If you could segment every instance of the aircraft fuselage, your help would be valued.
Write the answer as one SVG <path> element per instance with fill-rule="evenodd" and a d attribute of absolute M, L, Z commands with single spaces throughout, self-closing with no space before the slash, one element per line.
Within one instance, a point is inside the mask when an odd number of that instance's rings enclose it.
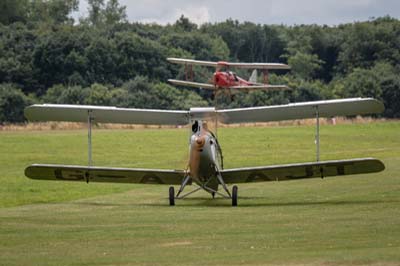
<path fill-rule="evenodd" d="M 230 88 L 236 86 L 247 86 L 252 85 L 254 84 L 243 79 L 238 76 L 233 72 L 229 71 L 218 71 L 214 73 L 213 77 L 214 85 L 221 88 Z"/>
<path fill-rule="evenodd" d="M 221 149 L 216 138 L 212 132 L 208 130 L 206 123 L 202 123 L 196 120 L 192 129 L 192 134 L 190 138 L 190 147 L 189 145 L 190 153 L 189 160 L 190 176 L 194 182 L 201 186 L 207 185 L 206 186 L 215 190 L 218 190 L 218 181 L 216 177 L 217 171 L 222 169 L 222 162 Z"/>

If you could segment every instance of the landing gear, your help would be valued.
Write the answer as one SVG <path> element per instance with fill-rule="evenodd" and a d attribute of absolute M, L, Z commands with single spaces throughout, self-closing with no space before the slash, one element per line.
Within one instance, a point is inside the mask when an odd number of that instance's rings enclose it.
<path fill-rule="evenodd" d="M 238 188 L 237 186 L 233 186 L 232 191 L 232 206 L 237 206 L 237 202 Z"/>
<path fill-rule="evenodd" d="M 170 187 L 169 188 L 169 204 L 170 206 L 174 206 L 175 204 L 175 196 L 174 187 L 172 186 Z"/>

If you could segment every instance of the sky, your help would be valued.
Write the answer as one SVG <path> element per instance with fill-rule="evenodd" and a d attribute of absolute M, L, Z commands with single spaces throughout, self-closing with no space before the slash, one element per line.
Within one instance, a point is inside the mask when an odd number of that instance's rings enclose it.
<path fill-rule="evenodd" d="M 229 18 L 242 22 L 247 21 L 263 24 L 283 24 L 287 25 L 304 24 L 336 25 L 358 21 L 365 21 L 375 17 L 379 17 L 389 15 L 396 18 L 400 18 L 400 0 L 305 0 L 232 0 L 145 0 L 119 0 L 119 3 L 126 6 L 128 21 L 133 22 L 156 23 L 164 25 L 168 23 L 174 23 L 182 14 L 198 25 L 209 22 L 217 22 L 224 21 Z M 87 9 L 88 5 L 86 0 L 80 0 L 79 12 L 73 16 L 76 17 L 87 16 Z"/>

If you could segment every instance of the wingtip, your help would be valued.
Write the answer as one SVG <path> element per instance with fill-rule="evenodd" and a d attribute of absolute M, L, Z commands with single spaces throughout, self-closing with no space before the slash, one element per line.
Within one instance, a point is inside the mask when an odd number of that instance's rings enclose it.
<path fill-rule="evenodd" d="M 29 166 L 25 168 L 24 173 L 27 178 L 34 179 L 32 174 L 32 170 L 31 172 L 33 165 L 29 165 Z"/>
<path fill-rule="evenodd" d="M 32 117 L 31 114 L 33 113 L 31 113 L 34 108 L 35 105 L 31 105 L 24 108 L 24 116 L 28 121 L 32 121 Z"/>
<path fill-rule="evenodd" d="M 379 166 L 378 171 L 379 172 L 384 171 L 386 167 L 385 166 L 385 165 L 381 160 L 377 159 L 375 159 Z"/>
<path fill-rule="evenodd" d="M 377 104 L 377 110 L 380 112 L 378 113 L 383 113 L 385 109 L 384 103 L 380 101 L 375 99 L 375 100 Z"/>

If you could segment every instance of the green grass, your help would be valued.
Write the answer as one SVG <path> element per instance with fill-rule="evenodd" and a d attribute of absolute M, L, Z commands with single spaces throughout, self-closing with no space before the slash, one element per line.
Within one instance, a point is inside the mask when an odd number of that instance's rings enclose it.
<path fill-rule="evenodd" d="M 168 207 L 167 186 L 147 185 L 117 185 L 35 181 L 24 178 L 23 169 L 31 163 L 87 164 L 86 131 L 4 132 L 0 132 L 0 265 L 269 265 L 400 265 L 400 122 L 381 123 L 323 126 L 321 130 L 321 160 L 372 156 L 384 160 L 386 171 L 376 174 L 283 182 L 244 184 L 239 186 L 239 207 L 231 208 L 229 200 L 219 199 L 213 200 L 204 192 L 178 202 L 176 207 Z M 129 167 L 182 168 L 186 165 L 188 129 L 164 130 L 94 130 L 94 165 Z M 315 160 L 314 128 L 309 126 L 219 129 L 218 133 L 224 152 L 226 168 L 310 161 Z"/>

